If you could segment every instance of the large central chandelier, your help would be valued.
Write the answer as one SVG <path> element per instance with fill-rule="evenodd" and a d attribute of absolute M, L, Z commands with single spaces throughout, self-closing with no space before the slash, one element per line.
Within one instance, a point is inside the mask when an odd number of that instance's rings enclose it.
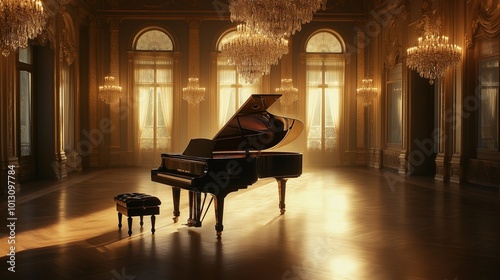
<path fill-rule="evenodd" d="M 268 36 L 277 38 L 288 37 L 296 32 L 301 30 L 301 25 L 311 21 L 315 12 L 321 8 L 325 10 L 327 0 L 237 0 L 231 0 L 229 6 L 231 22 L 245 22 L 248 26 L 252 26 L 257 31 Z"/>
<path fill-rule="evenodd" d="M 114 82 L 115 78 L 110 74 L 110 75 L 104 77 L 104 85 L 100 86 L 99 87 L 99 98 L 107 104 L 110 105 L 116 103 L 120 100 L 122 88 Z"/>
<path fill-rule="evenodd" d="M 244 24 L 239 24 L 235 33 L 231 36 L 224 38 L 221 43 L 221 52 L 228 57 L 228 62 L 236 66 L 238 72 L 247 83 L 253 83 L 263 75 L 269 74 L 271 65 L 276 65 L 281 57 L 288 52 L 288 40 L 281 38 L 271 38 L 255 31 Z"/>
<path fill-rule="evenodd" d="M 367 107 L 371 104 L 372 99 L 376 98 L 377 96 L 377 92 L 378 92 L 377 88 L 373 87 L 373 80 L 371 79 L 362 79 L 362 87 L 357 89 L 357 96 L 363 100 L 363 104 L 366 108 Z"/>
<path fill-rule="evenodd" d="M 203 99 L 204 101 L 205 88 L 199 87 L 199 79 L 197 78 L 188 78 L 188 82 L 187 87 L 183 88 L 183 99 L 192 105 L 196 105 L 200 103 Z"/>
<path fill-rule="evenodd" d="M 440 33 L 442 22 L 441 17 L 437 16 L 435 10 L 423 15 L 420 24 L 423 28 L 423 33 L 422 37 L 419 37 L 417 45 L 407 49 L 407 64 L 410 69 L 417 70 L 421 77 L 428 78 L 431 86 L 436 78 L 444 76 L 446 69 L 459 63 L 462 51 L 460 46 L 449 44 L 448 36 L 440 35 Z"/>
<path fill-rule="evenodd" d="M 11 51 L 15 51 L 19 48 L 23 49 L 28 46 L 28 40 L 37 37 L 42 31 L 46 24 L 46 14 L 44 11 L 42 3 L 40 0 L 0 0 L 0 47 L 3 55 L 7 57 Z"/>

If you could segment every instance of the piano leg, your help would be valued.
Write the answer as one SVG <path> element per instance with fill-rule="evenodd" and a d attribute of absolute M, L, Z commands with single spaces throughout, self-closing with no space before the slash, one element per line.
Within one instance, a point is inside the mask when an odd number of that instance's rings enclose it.
<path fill-rule="evenodd" d="M 285 178 L 276 178 L 276 179 L 278 183 L 279 199 L 279 203 L 280 213 L 283 214 L 285 213 L 285 201 L 286 189 L 286 185 L 287 179 Z"/>
<path fill-rule="evenodd" d="M 246 188 L 244 187 L 236 187 L 235 189 L 231 190 L 220 191 L 218 194 L 219 195 L 211 194 L 213 196 L 214 200 L 214 207 L 216 220 L 215 231 L 216 229 L 217 238 L 221 238 L 222 233 L 223 229 L 223 224 L 224 202 L 225 198 L 229 193 L 239 190 L 237 189 Z"/>
<path fill-rule="evenodd" d="M 178 220 L 179 215 L 180 216 L 179 206 L 180 198 L 180 192 L 181 192 L 180 188 L 173 187 L 172 189 L 173 203 L 174 208 L 173 213 L 173 218 L 175 224 Z"/>
<path fill-rule="evenodd" d="M 223 194 L 219 196 L 213 194 L 214 200 L 214 206 L 216 221 L 215 229 L 216 231 L 217 238 L 221 238 L 222 233 L 223 229 L 223 222 L 222 224 L 223 218 L 224 206 L 224 202 L 225 196 L 228 194 Z"/>

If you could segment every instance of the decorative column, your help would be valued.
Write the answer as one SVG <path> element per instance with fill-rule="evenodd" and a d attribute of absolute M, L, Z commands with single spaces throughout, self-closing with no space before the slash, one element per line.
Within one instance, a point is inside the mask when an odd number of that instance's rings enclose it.
<path fill-rule="evenodd" d="M 98 123 L 97 118 L 99 105 L 101 101 L 98 97 L 97 66 L 97 60 L 98 28 L 97 24 L 98 20 L 92 17 L 89 21 L 90 28 L 89 29 L 89 69 L 87 74 L 89 75 L 89 86 L 88 115 L 89 131 L 98 131 Z M 91 144 L 88 149 L 89 159 L 86 163 L 91 167 L 99 166 L 99 160 L 100 148 L 95 141 L 91 141 L 88 138 L 81 141 L 87 141 Z"/>
<path fill-rule="evenodd" d="M 376 129 L 381 126 L 376 124 L 381 124 L 380 115 L 376 113 L 376 109 L 381 106 L 376 106 L 378 98 L 376 97 L 371 105 L 367 107 L 368 110 L 367 115 L 368 121 L 367 125 L 368 127 L 367 131 L 368 135 L 369 151 L 369 156 L 371 159 L 370 166 L 378 169 L 383 167 L 382 164 L 382 150 L 380 141 L 376 140 L 380 138 L 381 129 Z M 378 135 L 378 137 L 375 136 Z"/>
<path fill-rule="evenodd" d="M 462 114 L 464 105 L 463 102 L 464 94 L 462 90 L 464 88 L 463 83 L 462 72 L 463 58 L 458 65 L 450 67 L 444 76 L 438 82 L 439 105 L 438 118 L 439 121 L 437 131 L 432 136 L 438 140 L 438 153 L 435 160 L 436 169 L 435 180 L 439 181 L 460 183 L 464 181 L 463 168 L 463 159 L 464 147 L 462 141 L 464 138 L 464 119 Z M 465 2 L 458 5 L 452 5 L 448 3 L 442 3 L 439 10 L 446 11 L 445 18 L 445 23 L 446 33 L 451 34 L 453 39 L 457 45 L 465 45 L 463 17 L 465 19 Z"/>
<path fill-rule="evenodd" d="M 199 67 L 200 51 L 199 24 L 200 24 L 199 20 L 191 19 L 188 20 L 189 28 L 189 49 L 188 64 L 189 82 L 183 93 L 183 99 L 188 102 L 187 120 L 188 126 L 187 124 L 188 131 L 187 136 L 188 140 L 194 138 L 200 137 L 200 109 L 199 102 L 203 101 L 204 88 L 200 88 L 198 81 L 200 74 Z M 192 99 L 188 98 L 189 91 L 193 94 L 199 98 Z"/>
<path fill-rule="evenodd" d="M 293 37 L 287 39 L 288 41 L 288 53 L 282 56 L 280 61 L 281 71 L 281 83 L 280 88 L 276 88 L 276 93 L 282 94 L 280 101 L 281 106 L 283 114 L 289 114 L 289 106 L 293 111 L 293 103 L 298 100 L 298 89 L 294 87 L 293 88 L 292 67 Z"/>
<path fill-rule="evenodd" d="M 454 94 L 453 102 L 454 114 L 454 123 L 452 131 L 454 134 L 454 145 L 450 162 L 450 176 L 449 181 L 455 183 L 463 183 L 465 180 L 465 175 L 463 171 L 464 167 L 464 161 L 465 145 L 464 141 L 465 137 L 464 127 L 466 123 L 466 116 L 462 115 L 463 110 L 467 105 L 462 103 L 466 94 L 464 90 L 465 80 L 463 68 L 464 62 L 463 56 L 461 61 L 452 71 L 453 75 L 450 77 L 452 90 Z M 464 0 L 453 4 L 446 8 L 447 11 L 451 10 L 454 12 L 449 15 L 448 23 L 450 30 L 449 34 L 453 34 L 454 41 L 461 46 L 466 46 L 465 37 L 465 25 L 463 22 L 466 17 L 466 4 Z"/>
<path fill-rule="evenodd" d="M 119 29 L 120 19 L 113 19 L 109 21 L 110 27 L 110 74 L 115 77 L 115 84 L 120 85 L 119 79 L 120 75 L 119 66 Z M 114 154 L 119 153 L 121 140 L 120 119 L 120 109 L 121 101 L 115 102 L 110 105 L 109 117 L 110 119 L 110 126 L 109 133 L 109 144 L 110 154 Z M 111 165 L 116 164 L 120 164 L 120 162 L 111 162 L 110 161 Z M 116 158 L 115 156 L 110 158 Z M 122 157 L 118 157 L 119 160 Z"/>
<path fill-rule="evenodd" d="M 63 85 L 62 72 L 64 68 L 65 60 L 64 47 L 64 22 L 61 14 L 65 11 L 63 6 L 60 11 L 55 17 L 56 19 L 56 36 L 54 63 L 54 105 L 53 117 L 54 123 L 53 125 L 54 129 L 54 160 L 52 163 L 52 168 L 57 178 L 62 179 L 67 177 L 66 162 L 67 159 L 64 151 L 63 142 L 64 135 L 63 134 L 63 112 L 64 100 L 62 95 L 63 93 Z"/>
<path fill-rule="evenodd" d="M 402 105 L 402 110 L 401 131 L 402 135 L 401 147 L 401 151 L 399 155 L 399 161 L 398 174 L 403 175 L 407 175 L 409 168 L 409 140 L 409 123 L 410 119 L 409 112 L 410 104 L 408 95 L 410 86 L 409 81 L 409 77 L 411 74 L 407 67 L 402 68 L 401 83 L 402 87 L 401 91 Z M 414 36 L 410 36 L 407 34 L 414 34 L 410 32 L 409 24 L 404 24 L 402 28 L 402 34 L 406 34 L 406 36 L 402 36 L 402 46 L 408 47 L 414 38 Z M 406 56 L 403 56 L 402 65 L 407 65 Z M 414 32 L 414 28 L 411 31 Z"/>
<path fill-rule="evenodd" d="M 367 148 L 365 139 L 366 127 L 366 120 L 365 107 L 361 99 L 357 97 L 356 108 L 357 106 L 357 119 L 356 117 L 357 122 L 356 126 L 357 130 L 356 135 L 356 155 L 356 161 L 359 162 L 359 158 L 364 157 L 366 158 Z M 357 52 L 357 88 L 361 88 L 362 84 L 362 80 L 365 75 L 365 48 L 358 47 L 358 51 L 360 48 L 362 51 Z M 362 32 L 362 28 L 359 28 L 357 34 L 357 45 L 364 44 L 364 38 L 365 34 Z M 369 167 L 373 167 L 374 166 L 372 154 L 370 152 L 370 155 L 366 162 Z"/>

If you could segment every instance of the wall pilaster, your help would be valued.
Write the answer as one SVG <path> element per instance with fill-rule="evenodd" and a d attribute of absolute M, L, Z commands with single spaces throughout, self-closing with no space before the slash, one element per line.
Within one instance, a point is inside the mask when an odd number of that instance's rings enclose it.
<path fill-rule="evenodd" d="M 63 20 L 61 12 L 56 15 L 56 36 L 54 63 L 54 93 L 53 91 L 54 99 L 54 118 L 53 116 L 54 124 L 54 159 L 52 166 L 55 175 L 59 180 L 67 177 L 66 161 L 67 159 L 64 151 L 63 142 L 64 135 L 63 134 L 63 116 L 64 118 L 63 109 L 63 84 L 64 82 L 62 78 L 63 64 L 65 63 L 64 44 Z"/>

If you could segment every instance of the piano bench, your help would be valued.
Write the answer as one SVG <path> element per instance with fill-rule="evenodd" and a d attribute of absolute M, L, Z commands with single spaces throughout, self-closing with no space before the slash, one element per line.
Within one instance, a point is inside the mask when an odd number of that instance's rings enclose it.
<path fill-rule="evenodd" d="M 122 215 L 128 216 L 128 235 L 131 236 L 132 232 L 132 216 L 140 216 L 140 226 L 143 227 L 143 216 L 151 215 L 151 231 L 153 235 L 155 231 L 155 223 L 156 217 L 154 216 L 159 214 L 159 206 L 161 202 L 157 197 L 153 196 L 143 193 L 124 193 L 118 195 L 113 198 L 116 203 L 116 209 L 118 212 L 118 226 L 120 230 L 122 226 Z"/>

